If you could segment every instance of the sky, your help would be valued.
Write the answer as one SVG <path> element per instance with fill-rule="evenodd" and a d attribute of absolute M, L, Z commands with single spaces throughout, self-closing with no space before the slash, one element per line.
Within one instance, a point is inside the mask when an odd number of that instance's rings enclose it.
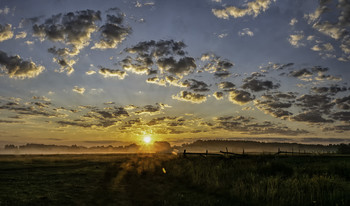
<path fill-rule="evenodd" d="M 324 144 L 350 141 L 350 0 L 238 0 L 232 1 L 226 0 L 141 0 L 137 1 L 57 0 L 48 1 L 40 0 L 0 0 L 0 145 L 34 143 L 50 144 L 106 145 L 120 145 L 140 142 L 144 136 L 151 136 L 153 141 L 167 141 L 173 144 L 210 139 L 246 139 Z"/>

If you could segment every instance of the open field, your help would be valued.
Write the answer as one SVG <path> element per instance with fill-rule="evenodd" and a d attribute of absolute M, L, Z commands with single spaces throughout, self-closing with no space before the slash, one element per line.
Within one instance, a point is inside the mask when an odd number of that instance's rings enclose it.
<path fill-rule="evenodd" d="M 324 205 L 350 205 L 350 156 L 308 156 L 304 157 L 292 156 L 249 156 L 242 158 L 209 157 L 207 158 L 190 156 L 186 158 L 169 155 L 133 155 L 64 155 L 0 156 L 0 205 L 163 205 Z"/>

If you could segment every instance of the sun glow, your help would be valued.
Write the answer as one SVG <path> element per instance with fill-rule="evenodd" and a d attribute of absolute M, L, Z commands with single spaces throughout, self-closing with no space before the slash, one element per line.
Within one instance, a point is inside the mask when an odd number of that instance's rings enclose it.
<path fill-rule="evenodd" d="M 152 140 L 150 136 L 145 136 L 143 139 L 143 140 L 145 144 L 149 144 L 151 141 Z"/>

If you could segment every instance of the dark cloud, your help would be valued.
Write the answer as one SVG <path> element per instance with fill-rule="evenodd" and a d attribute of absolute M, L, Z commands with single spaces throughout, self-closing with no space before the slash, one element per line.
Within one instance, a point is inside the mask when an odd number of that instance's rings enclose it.
<path fill-rule="evenodd" d="M 340 133 L 347 132 L 345 131 L 350 131 L 350 124 L 346 124 L 342 125 L 335 125 L 330 127 L 326 127 L 322 130 L 326 132 L 330 131 L 334 131 Z"/>
<path fill-rule="evenodd" d="M 171 117 L 168 116 L 164 117 L 160 117 L 154 118 L 147 123 L 148 126 L 160 125 L 164 123 L 165 122 L 173 121 L 177 119 L 177 117 Z"/>
<path fill-rule="evenodd" d="M 290 72 L 289 75 L 289 76 L 296 77 L 308 77 L 314 74 L 309 70 L 304 68 L 305 69 L 295 70 Z"/>
<path fill-rule="evenodd" d="M 0 65 L 3 65 L 2 70 L 6 72 L 7 75 L 11 78 L 17 78 L 21 79 L 28 78 L 33 78 L 37 76 L 45 70 L 45 68 L 44 67 L 40 65 L 36 65 L 34 62 L 30 61 L 25 61 L 18 56 L 8 56 L 5 52 L 1 51 L 0 52 Z"/>
<path fill-rule="evenodd" d="M 57 70 L 54 71 L 61 73 L 66 72 L 67 75 L 69 75 L 73 73 L 74 71 L 73 65 L 77 62 L 76 61 L 72 59 L 70 60 L 65 57 L 61 57 L 57 58 L 53 58 L 53 62 L 55 62 L 61 67 Z"/>
<path fill-rule="evenodd" d="M 279 96 L 285 96 L 280 94 L 282 94 L 283 93 L 276 93 L 278 94 L 272 95 L 263 95 L 261 99 L 255 101 L 255 106 L 256 104 L 257 108 L 274 117 L 279 118 L 285 119 L 291 115 L 292 115 L 292 113 L 286 110 L 292 106 L 293 101 L 287 100 L 286 102 L 286 98 L 279 98 L 278 95 L 279 94 Z"/>
<path fill-rule="evenodd" d="M 183 49 L 186 45 L 182 42 L 176 42 L 173 40 L 164 40 L 156 41 L 152 40 L 150 41 L 140 42 L 136 45 L 132 47 L 124 49 L 126 53 L 135 54 L 137 56 L 133 57 L 128 56 L 118 63 L 126 70 L 138 74 L 146 74 L 151 75 L 158 74 L 159 70 L 161 74 L 170 75 L 176 75 L 182 77 L 187 74 L 192 73 L 197 66 L 193 57 L 183 56 L 187 53 Z M 156 69 L 151 67 L 155 66 L 159 67 Z M 155 81 L 150 81 L 153 83 Z"/>
<path fill-rule="evenodd" d="M 118 13 L 116 17 L 116 15 L 107 15 L 107 23 L 100 27 L 99 31 L 101 32 L 101 38 L 99 42 L 95 43 L 95 45 L 91 48 L 94 49 L 105 49 L 116 48 L 131 32 L 132 31 L 130 27 L 127 27 L 122 24 L 123 22 L 124 16 L 122 13 Z"/>
<path fill-rule="evenodd" d="M 104 128 L 116 125 L 116 123 L 119 121 L 115 120 L 102 121 L 98 123 L 92 123 L 76 121 L 67 121 L 61 120 L 63 121 L 57 121 L 58 124 L 62 126 L 73 126 L 87 128 L 100 127 Z"/>
<path fill-rule="evenodd" d="M 127 75 L 125 71 L 123 71 L 116 69 L 115 70 L 107 68 L 100 68 L 99 71 L 99 73 L 105 77 L 118 77 L 118 79 L 124 79 L 126 75 Z"/>
<path fill-rule="evenodd" d="M 153 64 L 153 60 L 149 56 L 145 57 L 142 57 L 134 59 L 129 56 L 125 57 L 120 63 L 124 70 L 130 71 L 137 74 L 150 74 L 151 72 L 152 71 L 154 74 L 154 70 L 151 70 L 151 67 Z"/>
<path fill-rule="evenodd" d="M 335 86 L 325 87 L 315 87 L 311 88 L 311 91 L 315 93 L 329 93 L 330 95 L 334 95 L 338 93 L 338 92 L 342 92 L 347 91 L 347 88 L 345 87 L 341 87 L 334 85 Z"/>
<path fill-rule="evenodd" d="M 209 62 L 205 64 L 204 67 L 199 69 L 199 71 L 207 71 L 211 73 L 214 73 L 214 76 L 220 78 L 225 78 L 231 75 L 231 72 L 228 70 L 231 69 L 234 65 L 235 64 L 227 60 L 222 60 L 221 58 L 214 55 L 207 54 L 203 54 L 201 58 L 202 61 L 207 61 Z"/>
<path fill-rule="evenodd" d="M 236 84 L 234 84 L 231 82 L 224 81 L 226 82 L 222 82 L 218 84 L 218 87 L 221 89 L 227 90 L 228 91 L 236 86 L 234 85 Z"/>
<path fill-rule="evenodd" d="M 177 100 L 184 101 L 185 101 L 198 104 L 201 103 L 205 102 L 207 99 L 206 95 L 199 94 L 186 91 L 181 91 L 179 94 L 175 95 L 172 96 L 172 98 Z"/>
<path fill-rule="evenodd" d="M 190 73 L 197 67 L 195 62 L 194 58 L 190 57 L 184 57 L 179 59 L 178 61 L 176 60 L 172 57 L 167 57 L 169 58 L 162 58 L 157 61 L 157 64 L 161 71 L 166 71 L 172 74 L 180 76 L 189 74 Z"/>
<path fill-rule="evenodd" d="M 114 106 L 116 107 L 110 108 L 107 110 L 102 110 L 95 108 L 91 110 L 93 112 L 91 112 L 84 116 L 91 118 L 101 120 L 114 118 L 112 119 L 122 119 L 128 117 L 129 117 L 129 113 L 122 107 L 118 107 Z"/>
<path fill-rule="evenodd" d="M 215 77 L 222 78 L 226 78 L 230 76 L 232 74 L 228 71 L 218 71 L 220 72 L 215 72 L 214 75 Z"/>
<path fill-rule="evenodd" d="M 270 70 L 268 69 L 278 70 L 282 70 L 288 68 L 289 68 L 295 64 L 293 63 L 282 64 L 276 63 L 270 63 L 266 66 L 261 68 L 263 69 Z"/>
<path fill-rule="evenodd" d="M 223 117 L 219 117 L 215 118 L 215 122 L 216 122 L 215 126 L 212 128 L 217 129 L 222 129 L 230 131 L 238 132 L 246 134 L 250 134 L 254 135 L 259 134 L 272 134 L 291 135 L 295 135 L 306 134 L 309 132 L 305 130 L 296 129 L 298 130 L 293 130 L 285 126 L 278 125 L 268 121 L 265 121 L 261 123 L 257 122 L 255 122 L 255 119 L 251 117 L 237 116 L 225 116 Z"/>
<path fill-rule="evenodd" d="M 33 25 L 33 35 L 43 39 L 47 38 L 52 41 L 65 43 L 69 45 L 73 46 L 73 50 L 79 50 L 89 44 L 91 34 L 97 29 L 95 22 L 101 20 L 100 12 L 91 10 L 83 10 L 81 11 L 71 12 L 63 14 L 54 15 L 50 18 L 46 19 L 44 23 L 39 25 L 37 24 Z"/>
<path fill-rule="evenodd" d="M 156 105 L 146 105 L 139 110 L 134 113 L 137 114 L 147 114 L 152 115 L 159 114 L 162 109 L 164 109 L 164 105 L 163 107 L 162 104 L 156 103 Z"/>
<path fill-rule="evenodd" d="M 0 119 L 0 124 L 3 123 L 9 124 L 18 123 L 24 123 L 24 121 L 18 121 L 8 120 L 4 120 Z"/>
<path fill-rule="evenodd" d="M 242 90 L 237 90 L 233 89 L 233 90 L 229 92 L 229 101 L 230 101 L 236 104 L 242 105 L 247 103 L 255 99 L 255 96 L 250 94 L 249 92 Z"/>
<path fill-rule="evenodd" d="M 322 113 L 321 113 L 317 111 L 306 111 L 308 112 L 301 113 L 296 115 L 290 118 L 292 119 L 290 120 L 299 121 L 311 123 L 329 123 L 334 122 L 330 119 L 326 119 L 322 117 Z"/>
<path fill-rule="evenodd" d="M 338 98 L 334 100 L 334 101 L 339 109 L 348 110 L 350 109 L 350 96 L 346 96 L 344 97 Z"/>
<path fill-rule="evenodd" d="M 187 88 L 196 92 L 205 92 L 210 91 L 209 87 L 211 86 L 202 81 L 200 81 L 193 79 L 189 79 L 187 80 L 186 80 L 181 84 L 188 87 Z"/>
<path fill-rule="evenodd" d="M 280 85 L 278 84 L 273 84 L 273 82 L 268 80 L 263 80 L 254 79 L 250 80 L 247 80 L 243 81 L 245 82 L 242 86 L 243 89 L 250 89 L 251 91 L 258 92 L 271 89 L 276 89 L 280 87 Z"/>
<path fill-rule="evenodd" d="M 278 98 L 291 99 L 295 99 L 296 97 L 295 93 L 292 92 L 284 93 L 279 92 L 274 95 Z"/>
<path fill-rule="evenodd" d="M 12 26 L 11 24 L 5 24 L 4 27 L 1 23 L 0 26 L 0 42 L 10 39 L 13 37 Z"/>
<path fill-rule="evenodd" d="M 162 40 L 158 41 L 150 40 L 152 41 L 148 41 L 140 42 L 136 45 L 130 48 L 125 49 L 126 52 L 131 53 L 136 53 L 140 56 L 146 56 L 144 55 L 155 57 L 159 57 L 171 55 L 178 55 L 182 56 L 186 53 L 183 49 L 187 46 L 182 42 L 181 41 L 177 42 L 173 40 Z"/>
<path fill-rule="evenodd" d="M 337 120 L 347 122 L 349 123 L 350 121 L 350 112 L 336 112 L 332 114 L 331 117 L 335 120 Z"/>
<path fill-rule="evenodd" d="M 224 95 L 224 93 L 222 92 L 216 92 L 212 95 L 218 100 L 223 99 Z"/>
<path fill-rule="evenodd" d="M 330 109 L 334 106 L 334 103 L 331 102 L 332 99 L 326 95 L 317 95 L 319 94 L 313 95 L 306 94 L 296 99 L 296 105 L 302 107 L 303 110 L 313 110 L 318 111 L 322 113 L 329 113 Z"/>
<path fill-rule="evenodd" d="M 49 102 L 47 105 L 43 104 L 45 106 L 41 106 L 41 103 L 37 103 L 36 106 L 25 106 L 18 104 L 14 104 L 10 103 L 2 106 L 0 106 L 0 110 L 6 110 L 13 111 L 20 115 L 42 116 L 47 117 L 58 117 L 63 115 L 56 112 L 51 112 L 53 111 L 42 109 L 45 107 L 46 109 L 46 107 L 51 104 Z"/>

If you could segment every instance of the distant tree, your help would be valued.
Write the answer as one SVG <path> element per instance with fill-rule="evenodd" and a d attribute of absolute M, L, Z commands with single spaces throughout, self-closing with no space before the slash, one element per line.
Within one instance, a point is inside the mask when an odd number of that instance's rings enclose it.
<path fill-rule="evenodd" d="M 350 144 L 346 145 L 347 144 L 340 144 L 338 147 L 338 153 L 341 154 L 350 154 Z"/>
<path fill-rule="evenodd" d="M 4 149 L 9 150 L 14 149 L 18 149 L 18 147 L 12 144 L 8 145 L 5 145 Z"/>

